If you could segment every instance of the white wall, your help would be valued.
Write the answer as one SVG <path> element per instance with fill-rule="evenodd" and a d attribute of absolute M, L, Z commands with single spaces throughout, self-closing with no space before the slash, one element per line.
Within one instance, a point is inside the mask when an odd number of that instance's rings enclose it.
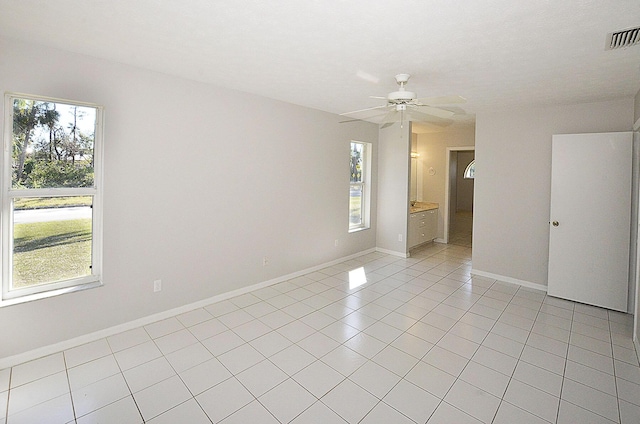
<path fill-rule="evenodd" d="M 476 118 L 476 163 L 473 250 L 473 266 L 474 270 L 528 283 L 547 286 L 551 159 L 551 138 L 553 134 L 626 131 L 631 130 L 633 119 L 633 98 L 625 100 L 562 106 L 514 109 L 478 113 Z"/>
<path fill-rule="evenodd" d="M 411 142 L 410 123 L 405 123 L 401 129 L 400 122 L 385 128 L 381 128 L 379 132 L 378 187 L 378 204 L 377 247 L 388 253 L 403 256 L 407 254 L 407 235 L 409 199 L 410 155 Z"/>
<path fill-rule="evenodd" d="M 462 127 L 447 128 L 441 132 L 420 134 L 418 136 L 418 151 L 420 155 L 418 158 L 418 177 L 422 182 L 423 191 L 418 193 L 418 199 L 427 202 L 434 202 L 439 204 L 438 231 L 438 239 L 444 239 L 444 209 L 446 186 L 448 183 L 448 176 L 446 175 L 447 147 L 474 146 L 475 142 L 475 130 L 474 126 L 460 126 Z M 435 175 L 429 175 L 428 170 L 431 166 L 435 171 Z"/>
<path fill-rule="evenodd" d="M 360 122 L 339 124 L 340 116 L 71 53 L 0 39 L 0 90 L 27 93 L 97 103 L 105 106 L 104 253 L 104 287 L 52 298 L 0 308 L 0 359 L 72 338 L 294 272 L 375 247 L 376 207 L 376 179 L 373 183 L 372 229 L 348 234 L 349 143 L 351 139 L 374 143 L 373 167 L 377 162 L 378 125 Z M 163 291 L 153 294 L 152 280 L 163 280 Z M 262 266 L 263 255 L 270 259 L 267 268 Z"/>

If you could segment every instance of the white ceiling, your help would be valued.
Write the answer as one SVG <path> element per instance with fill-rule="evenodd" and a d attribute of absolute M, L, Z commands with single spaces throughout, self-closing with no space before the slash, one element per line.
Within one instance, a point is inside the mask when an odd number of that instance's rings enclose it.
<path fill-rule="evenodd" d="M 335 113 L 375 106 L 381 101 L 367 98 L 371 95 L 383 96 L 397 88 L 393 75 L 403 72 L 413 74 L 408 87 L 422 97 L 458 94 L 469 99 L 457 119 L 461 122 L 472 122 L 476 111 L 522 105 L 566 104 L 633 97 L 640 87 L 640 46 L 605 52 L 606 33 L 640 25 L 640 0 L 449 0 L 139 0 L 0 0 L 0 36 L 36 43 L 163 72 Z"/>

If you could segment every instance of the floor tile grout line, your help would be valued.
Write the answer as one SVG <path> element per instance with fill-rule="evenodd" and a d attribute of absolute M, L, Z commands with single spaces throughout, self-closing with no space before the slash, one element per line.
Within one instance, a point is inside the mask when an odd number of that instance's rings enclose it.
<path fill-rule="evenodd" d="M 13 367 L 11 367 L 9 373 L 9 379 L 7 389 L 7 397 L 4 416 L 5 418 L 5 422 L 8 423 L 9 413 L 9 405 L 11 393 L 11 386 L 13 375 Z"/>
<path fill-rule="evenodd" d="M 251 393 L 255 400 L 256 400 L 259 402 L 260 402 L 258 398 L 253 395 L 250 390 L 246 387 L 244 385 L 237 377 L 237 374 L 235 374 L 231 373 L 234 378 L 250 393 Z M 266 358 L 262 361 L 266 360 L 273 364 L 275 366 L 279 369 L 280 369 L 277 365 L 271 361 L 270 361 L 268 357 L 264 357 Z M 317 401 L 313 403 L 315 404 L 316 402 L 321 400 L 321 398 L 317 398 L 316 396 L 309 392 L 316 400 Z M 287 374 L 287 379 L 292 379 L 294 382 L 295 380 L 291 374 L 291 376 L 286 373 L 284 374 Z M 243 338 L 233 330 L 233 328 L 229 328 L 229 330 L 230 330 L 240 337 Z M 245 344 L 249 344 L 251 340 L 246 340 L 242 339 L 245 341 Z M 303 316 L 299 318 L 292 317 L 296 319 L 294 320 L 299 320 L 308 314 L 307 314 Z M 292 343 L 292 345 L 298 345 L 298 342 L 294 342 L 290 340 Z M 273 329 L 269 332 L 276 331 L 277 331 L 277 328 L 275 329 Z M 279 384 L 269 390 L 269 391 L 272 390 L 279 385 Z M 279 310 L 285 313 L 287 312 L 282 311 L 283 308 L 280 308 Z M 314 362 L 318 360 L 321 360 L 321 358 L 317 358 Z M 348 377 L 346 377 L 341 381 L 343 381 L 346 379 L 348 379 Z M 321 330 L 315 330 L 315 332 L 319 332 Z M 339 302 L 339 300 L 335 301 L 337 302 L 332 302 L 334 303 Z M 228 369 L 227 369 L 230 373 L 232 371 Z M 303 349 L 305 349 L 300 346 L 297 346 Z M 299 413 L 301 414 L 305 411 L 303 411 Z M 300 302 L 304 299 L 297 301 Z M 311 312 L 309 314 L 315 312 L 315 311 Z M 308 391 L 307 389 L 303 387 L 304 389 Z M 353 372 L 357 371 L 358 370 L 354 370 Z M 267 409 L 266 406 L 262 405 Z M 310 363 L 307 367 L 311 365 Z M 310 354 L 312 353 L 308 352 L 306 353 L 310 353 Z M 326 394 L 322 396 L 326 396 Z M 308 337 L 312 336 L 310 335 L 311 336 L 306 336 Z M 284 373 L 284 370 L 280 370 L 283 371 Z M 300 369 L 298 372 L 301 371 Z M 254 319 L 256 319 L 255 316 Z M 279 328 L 283 327 L 281 326 L 282 327 L 278 327 Z M 344 343 L 341 344 L 344 345 Z M 345 347 L 349 348 L 346 346 L 345 346 Z M 225 365 L 223 364 L 222 364 L 223 366 Z M 282 383 L 283 382 L 279 383 L 282 384 Z M 328 393 L 331 391 L 327 392 Z M 334 318 L 333 316 L 332 318 Z M 329 325 L 331 325 L 330 323 Z M 360 330 L 359 332 L 361 332 Z M 268 334 L 267 332 L 266 334 Z M 304 340 L 303 338 L 302 340 Z M 251 368 L 250 366 L 249 368 Z M 340 384 L 339 382 L 338 384 Z M 311 407 L 310 405 L 309 407 Z M 314 357 L 315 359 L 315 356 Z M 225 367 L 226 369 L 226 366 Z M 266 392 L 265 393 L 266 395 Z M 235 411 L 234 412 L 235 414 Z"/>
<path fill-rule="evenodd" d="M 616 369 L 615 364 L 615 356 L 613 344 L 613 338 L 611 335 L 611 322 L 609 319 L 609 314 L 607 311 L 608 326 L 611 344 L 611 348 L 613 367 L 613 371 L 614 385 L 616 393 L 616 402 L 618 414 L 618 422 L 621 423 L 622 421 L 621 411 L 620 404 L 620 400 L 618 386 L 618 381 Z"/>
<path fill-rule="evenodd" d="M 63 361 L 65 369 L 65 373 L 67 382 L 67 384 L 69 391 L 69 396 L 71 403 L 72 415 L 73 413 L 74 421 L 78 419 L 76 412 L 76 406 L 74 400 L 73 392 L 71 387 L 71 383 L 69 375 L 69 369 L 67 366 L 67 359 L 65 354 L 63 350 L 62 355 Z"/>
<path fill-rule="evenodd" d="M 609 419 L 596 412 L 587 409 L 583 407 L 572 402 L 566 400 L 562 398 L 562 394 L 564 390 L 564 384 L 567 379 L 581 385 L 584 385 L 589 388 L 610 396 L 611 395 L 598 389 L 575 380 L 570 378 L 566 376 L 566 368 L 567 364 L 570 360 L 568 357 L 568 350 L 564 369 L 561 390 L 560 405 L 563 401 L 573 405 L 579 408 L 584 409 L 593 414 L 608 420 Z M 620 403 L 620 398 L 618 397 L 617 382 L 615 367 L 614 365 L 613 370 L 614 385 L 616 389 L 616 402 L 618 414 L 618 422 L 622 422 L 621 420 Z M 571 328 L 570 332 L 573 333 L 573 326 L 574 322 L 573 317 L 576 311 L 574 306 L 571 323 Z M 615 363 L 615 358 L 613 356 L 613 343 L 611 338 L 611 343 L 612 355 L 611 359 L 613 363 Z M 600 354 L 588 349 L 584 349 L 590 352 Z M 600 370 L 584 365 L 599 372 Z M 560 419 L 559 418 L 559 410 L 558 413 L 556 420 Z M 567 347 L 571 346 L 570 341 Z M 610 330 L 608 334 L 611 334 Z"/>
<path fill-rule="evenodd" d="M 411 300 L 415 299 L 421 295 L 427 290 L 432 287 L 436 284 L 439 284 L 442 280 L 447 278 L 461 268 L 465 267 L 465 262 L 460 262 L 457 267 L 452 269 L 448 270 L 448 274 L 442 276 L 438 275 L 439 279 L 434 282 L 428 282 L 431 283 L 418 293 L 412 290 L 402 290 L 406 285 L 420 276 L 428 273 L 428 270 L 420 273 L 421 274 L 417 275 L 412 279 L 407 279 L 405 272 L 413 266 L 412 263 L 404 263 L 401 265 L 396 265 L 403 267 L 400 271 L 387 275 L 380 275 L 380 279 L 374 282 L 374 285 L 370 286 L 372 287 L 376 284 L 381 283 L 388 279 L 393 279 L 394 276 L 400 274 L 404 274 L 402 279 L 399 278 L 388 286 L 393 287 L 392 290 L 388 290 L 383 293 L 375 292 L 381 295 L 374 298 L 368 296 L 359 297 L 364 301 L 358 308 L 354 309 L 347 314 L 337 318 L 335 316 L 331 316 L 332 320 L 332 324 L 328 324 L 321 328 L 318 328 L 313 327 L 313 333 L 309 335 L 302 339 L 296 341 L 288 340 L 293 344 L 291 345 L 296 345 L 300 348 L 304 350 L 315 358 L 313 362 L 321 360 L 310 352 L 306 351 L 299 343 L 306 338 L 310 337 L 314 334 L 321 332 L 322 329 L 337 322 L 341 322 L 345 325 L 350 325 L 345 322 L 343 322 L 344 318 L 358 311 L 367 305 L 371 304 L 375 304 L 380 307 L 387 309 L 389 303 L 379 302 L 375 302 L 385 298 L 398 300 L 402 305 L 395 307 L 383 316 L 379 317 L 371 317 L 374 321 L 372 324 L 366 325 L 361 328 L 356 328 L 356 333 L 352 337 L 341 342 L 339 346 L 343 345 L 349 340 L 358 334 L 365 334 L 379 341 L 384 343 L 384 347 L 381 349 L 385 349 L 391 346 L 392 348 L 392 343 L 404 334 L 406 334 L 409 328 L 419 322 L 424 322 L 423 319 L 430 313 L 435 311 L 433 310 L 439 306 L 443 305 L 464 311 L 464 313 L 461 317 L 456 319 L 454 324 L 448 330 L 444 332 L 442 336 L 434 343 L 432 345 L 427 352 L 423 354 L 421 358 L 418 359 L 418 363 L 423 359 L 434 346 L 436 346 L 439 341 L 448 334 L 456 334 L 450 333 L 452 328 L 458 323 L 461 322 L 462 317 L 463 317 L 468 313 L 470 313 L 470 309 L 483 298 L 488 299 L 493 299 L 501 301 L 503 299 L 491 297 L 488 293 L 498 282 L 495 279 L 491 285 L 492 286 L 487 287 L 479 297 L 470 305 L 466 308 L 462 309 L 456 306 L 448 305 L 444 303 L 448 298 L 454 297 L 454 294 L 461 290 L 465 285 L 468 285 L 470 280 L 464 281 L 455 280 L 459 283 L 455 291 L 447 293 L 445 297 L 438 301 L 434 307 L 428 310 L 428 312 L 418 319 L 417 319 L 412 316 L 403 314 L 397 310 L 408 303 Z M 385 323 L 383 319 L 393 313 L 400 314 L 414 321 L 416 321 L 409 327 L 398 328 L 392 325 L 393 328 L 400 331 L 394 339 L 387 341 L 379 339 L 374 335 L 366 333 L 366 330 L 370 327 L 380 322 Z M 495 327 L 499 320 L 502 315 L 507 311 L 507 309 L 512 303 L 516 296 L 517 291 L 511 295 L 510 300 L 502 310 L 500 314 L 497 319 L 493 320 L 493 323 L 491 327 L 480 343 L 478 343 L 473 340 L 466 339 L 464 336 L 463 339 L 468 340 L 474 343 L 478 344 L 478 346 L 482 346 L 482 343 Z M 344 291 L 344 296 L 337 300 L 333 300 L 330 304 L 334 304 L 339 303 L 343 306 L 347 306 L 349 304 L 345 300 L 347 297 L 352 296 L 358 297 L 356 293 L 364 293 L 364 289 L 351 292 Z M 229 327 L 220 322 L 227 328 L 225 331 L 230 331 L 235 334 L 243 340 L 243 344 L 249 344 L 257 338 L 255 337 L 250 340 L 240 337 L 236 329 L 239 326 Z M 297 318 L 292 315 L 293 321 L 290 322 L 297 321 L 302 322 L 303 318 L 312 313 L 319 312 L 321 308 L 314 308 L 314 310 L 308 313 Z M 568 349 L 571 345 L 570 340 L 567 344 L 567 350 L 565 353 L 565 364 L 562 378 L 564 383 L 565 376 L 568 357 Z M 72 396 L 70 384 L 69 373 L 70 368 L 67 367 L 66 362 L 66 356 L 64 356 L 64 352 L 62 352 L 65 360 L 65 370 L 67 378 L 67 383 L 69 387 L 69 391 Z M 611 321 L 612 320 L 608 319 L 609 331 L 609 345 L 613 351 L 613 341 L 611 325 Z M 142 329 L 147 335 L 150 339 L 150 341 L 154 341 L 154 345 L 159 349 L 159 347 L 156 341 L 159 337 L 155 339 L 151 337 L 147 329 L 143 325 Z M 422 258 L 418 263 L 428 258 L 434 257 L 436 255 L 443 255 L 443 253 L 446 249 L 441 250 L 423 258 Z M 301 299 L 295 298 L 296 302 L 294 303 L 300 303 L 307 299 L 311 298 L 320 294 L 320 292 L 318 293 L 314 292 L 314 294 L 305 298 Z M 181 325 L 183 328 L 175 331 L 180 331 L 183 329 L 187 329 L 192 335 L 190 328 L 194 326 L 186 326 L 183 322 L 179 320 Z M 411 294 L 413 296 L 404 295 L 399 297 L 395 297 L 390 293 L 397 293 L 398 295 L 402 294 L 397 291 L 401 290 L 405 293 Z M 378 269 L 387 266 L 401 262 L 403 260 L 392 260 L 387 264 L 378 268 Z M 532 333 L 538 334 L 547 337 L 549 336 L 535 332 L 532 327 L 529 331 L 527 335 L 527 341 Z M 277 332 L 277 329 L 282 327 L 273 328 L 269 326 L 271 330 L 257 337 L 262 337 L 262 336 L 273 332 Z M 381 351 L 379 351 L 370 358 L 367 356 L 365 356 L 366 360 L 363 364 L 373 361 L 373 358 Z M 537 312 L 536 317 L 533 321 L 534 326 L 540 313 L 540 309 L 544 303 L 544 299 Z M 111 355 L 115 356 L 116 352 L 112 352 L 114 351 L 107 337 L 106 341 L 111 351 Z M 472 358 L 469 358 L 460 373 L 461 375 L 472 360 Z M 135 403 L 135 398 L 132 393 L 129 383 L 125 378 L 126 383 L 130 393 Z M 353 375 L 362 365 L 353 371 L 346 377 L 341 380 L 350 379 L 349 377 Z M 614 377 L 616 380 L 616 394 L 618 393 L 616 372 L 614 366 Z M 172 368 L 177 376 L 182 377 L 177 372 L 173 364 L 169 363 Z M 344 273 L 344 271 L 340 271 L 334 274 L 333 274 L 332 278 L 337 278 L 336 276 Z M 252 316 L 252 320 L 249 322 L 256 320 L 260 321 L 261 317 L 257 317 L 250 314 Z M 572 326 L 569 332 L 570 338 L 573 333 L 572 329 L 574 321 L 572 318 L 571 323 Z M 119 363 L 115 360 L 120 370 L 120 374 L 124 377 L 124 373 L 121 368 Z M 236 378 L 239 373 L 235 374 L 231 373 L 231 376 L 235 378 L 241 385 L 242 383 Z M 247 305 L 240 307 L 236 306 L 238 310 L 244 310 L 244 308 L 252 305 Z M 400 381 L 416 366 L 414 365 L 410 370 L 406 372 L 404 376 L 402 376 Z M 328 289 L 322 291 L 322 293 L 335 288 L 339 285 L 335 285 Z M 437 258 L 443 261 L 439 263 L 442 264 L 446 263 L 448 259 Z M 143 343 L 138 343 L 127 347 L 125 350 L 129 348 L 134 347 Z M 434 411 L 442 404 L 444 397 L 443 397 L 438 404 Z M 521 359 L 522 355 L 522 351 L 521 351 L 516 363 L 517 364 Z M 198 340 L 192 344 L 201 343 L 207 339 Z M 284 313 L 287 313 L 282 310 L 287 306 L 276 309 Z M 263 361 L 270 358 L 259 352 L 264 357 Z M 620 400 L 618 397 L 618 411 L 620 416 L 620 410 L 619 406 Z M 572 317 L 573 317 L 576 312 L 575 306 L 572 312 Z M 162 357 L 166 359 L 166 355 L 161 351 L 160 352 Z M 218 357 L 212 353 L 214 352 L 209 351 L 212 355 L 214 359 Z M 265 302 L 268 300 L 261 298 L 259 302 Z M 378 400 L 377 405 L 383 401 L 375 396 Z M 293 379 L 293 375 L 291 376 L 287 375 L 287 379 Z M 283 295 L 289 291 L 296 290 L 295 288 L 282 293 Z M 213 316 L 213 314 L 211 319 L 216 319 L 220 316 Z M 314 396 L 316 400 L 314 404 L 321 399 Z M 8 399 L 7 402 L 7 410 L 5 415 L 8 415 Z M 75 415 L 75 404 L 72 403 L 74 410 L 74 417 Z M 515 368 L 510 377 L 511 382 Z M 437 265 L 429 269 L 437 268 L 440 265 Z M 190 398 L 196 398 L 190 390 L 192 397 Z M 460 378 L 459 376 L 455 379 L 454 383 Z M 298 285 L 298 288 L 302 288 L 305 286 Z M 368 391 L 365 387 L 360 386 L 364 390 Z M 308 391 L 307 387 L 301 386 L 306 390 Z M 170 332 L 160 337 L 171 334 Z M 257 400 L 257 398 L 252 394 L 253 398 Z M 375 404 L 374 406 L 368 413 L 375 408 Z M 615 361 L 615 357 L 614 359 L 612 355 L 612 360 Z M 350 349 L 349 345 L 345 347 Z M 526 346 L 526 342 L 525 340 L 524 346 Z M 351 380 L 354 384 L 358 384 Z M 501 402 L 505 400 L 502 398 Z M 383 303 L 386 306 L 382 306 Z M 591 314 L 585 314 L 591 316 Z M 393 386 L 392 388 L 389 390 L 393 390 Z M 392 306 L 393 302 L 390 303 Z M 555 340 L 552 336 L 551 338 Z M 11 378 L 12 373 L 10 373 Z M 219 315 L 221 316 L 225 314 Z M 510 402 L 504 401 L 508 403 Z M 597 316 L 594 317 L 598 318 Z M 171 317 L 174 318 L 178 317 Z M 402 413 L 401 411 L 398 412 Z"/>
<path fill-rule="evenodd" d="M 142 412 L 134 395 L 130 385 L 125 376 L 124 371 L 115 356 L 115 352 L 113 350 L 107 339 L 107 344 L 117 366 L 120 374 L 126 385 L 129 391 L 129 395 L 132 399 L 137 410 L 139 415 L 143 421 L 143 424 L 145 421 Z M 107 405 L 103 405 L 102 407 L 88 413 L 83 416 L 85 416 L 108 406 L 120 400 L 119 399 Z M 94 384 L 105 379 L 113 376 L 109 376 L 90 384 Z M 80 418 L 75 413 L 75 404 L 74 406 L 74 415 L 76 420 Z M 70 379 L 69 382 L 70 385 Z"/>
<path fill-rule="evenodd" d="M 382 399 L 377 397 L 376 395 L 370 392 L 365 388 L 361 386 L 356 382 L 350 379 L 350 375 L 351 376 L 359 369 L 363 367 L 365 365 L 363 364 L 355 370 L 348 376 L 344 377 L 346 378 L 341 381 L 343 381 L 347 379 L 351 381 L 353 383 L 357 385 L 375 397 L 378 401 L 371 409 L 372 410 L 369 410 L 365 416 L 369 414 L 379 403 L 384 402 L 383 400 L 384 396 Z M 407 371 L 403 377 L 402 375 L 399 381 L 394 384 L 394 386 L 389 389 L 385 395 L 385 396 L 393 390 L 400 382 L 404 380 L 408 382 L 410 384 L 414 384 L 409 381 L 404 379 L 405 376 L 419 363 L 420 363 L 421 359 L 420 360 L 419 358 L 418 363 L 408 371 Z M 383 349 L 383 350 L 388 347 L 399 337 L 407 332 L 407 330 L 403 330 L 403 332 L 399 335 L 392 341 L 386 344 L 386 345 Z M 383 317 L 377 320 L 376 322 L 381 322 L 384 317 L 388 316 L 390 313 L 395 311 L 395 309 Z M 328 394 L 332 390 L 336 387 L 337 387 L 337 385 L 328 392 L 320 398 L 317 400 L 321 401 L 322 398 Z M 367 361 L 373 361 L 373 358 L 367 358 Z M 386 404 L 390 407 L 397 411 L 396 409 L 393 406 Z M 396 274 L 392 274 L 388 276 L 386 278 L 393 277 L 391 276 Z M 342 343 L 343 346 L 348 340 L 352 339 L 351 338 Z M 364 329 L 359 331 L 361 334 L 366 328 Z M 416 295 L 412 297 L 412 299 L 418 296 L 419 295 Z M 379 364 L 377 364 L 379 365 L 386 369 L 387 368 L 383 366 Z M 442 399 L 439 400 L 441 401 L 437 404 L 439 405 L 442 401 Z M 416 320 L 416 324 L 419 321 L 421 320 Z M 327 405 L 325 406 L 329 407 L 331 410 L 331 407 Z M 401 411 L 398 411 L 400 413 L 403 415 Z M 344 347 L 348 348 L 350 347 L 346 346 Z M 446 277 L 442 277 L 441 279 L 445 278 Z M 423 354 L 423 358 L 426 354 L 426 352 L 424 356 Z M 393 371 L 389 370 L 387 370 L 391 372 Z M 352 338 L 356 336 L 354 334 L 354 336 Z M 438 303 L 441 304 L 442 302 Z M 354 312 L 357 311 L 356 309 Z M 333 411 L 336 412 L 337 414 L 337 411 Z M 374 338 L 376 337 L 374 336 L 373 336 Z M 399 272 L 401 272 L 400 270 Z M 371 303 L 373 303 L 372 301 Z M 358 353 L 357 351 L 356 353 Z M 340 382 L 339 384 L 341 384 Z M 342 418 L 344 418 L 343 416 Z M 426 317 L 426 314 L 425 315 Z M 415 326 L 415 323 L 414 324 Z M 444 335 L 443 336 L 444 338 Z M 435 344 L 434 345 L 435 347 Z M 375 361 L 374 362 L 375 364 Z M 366 362 L 365 363 L 366 365 Z M 437 407 L 436 408 L 437 410 Z M 435 409 L 434 410 L 435 412 Z M 363 418 L 364 420 L 364 417 Z"/>
<path fill-rule="evenodd" d="M 511 300 L 513 299 L 514 295 L 512 295 Z M 391 343 L 390 343 L 386 346 L 390 346 Z M 444 303 L 444 299 L 442 302 L 440 302 L 441 305 L 443 301 Z M 496 324 L 497 322 L 499 320 L 496 320 Z M 365 331 L 363 330 L 365 329 L 361 330 L 359 331 Z M 443 278 L 445 278 L 444 276 Z M 494 282 L 494 284 L 495 284 L 495 283 Z M 453 293 L 452 292 L 452 294 L 453 294 Z M 451 295 L 450 294 L 450 296 L 451 296 Z M 414 295 L 414 297 L 415 297 L 415 296 Z M 477 301 L 476 300 L 476 302 L 477 302 Z M 503 311 L 504 313 L 504 310 Z M 498 317 L 498 319 L 499 319 L 499 318 Z M 495 326 L 495 323 L 494 324 Z M 444 336 L 443 335 L 443 337 L 444 337 Z M 486 337 L 486 336 L 485 335 L 485 337 Z M 526 342 L 525 343 L 526 345 Z M 355 372 L 355 371 L 354 370 L 354 372 Z M 366 390 L 366 389 L 365 388 L 365 390 Z"/>
<path fill-rule="evenodd" d="M 560 417 L 560 409 L 562 404 L 563 398 L 562 396 L 563 394 L 565 384 L 567 364 L 568 360 L 570 344 L 571 340 L 571 335 L 573 327 L 573 316 L 575 312 L 575 306 L 572 311 L 572 315 L 571 322 L 569 330 L 569 339 L 567 342 L 567 349 L 565 355 L 562 377 L 559 396 L 558 407 L 556 411 L 556 423 Z M 545 298 L 546 300 L 546 295 Z"/>
<path fill-rule="evenodd" d="M 500 398 L 500 401 L 497 408 L 496 409 L 491 420 L 491 422 L 495 421 L 496 418 L 501 405 L 504 400 L 505 402 L 504 398 L 510 385 L 512 380 L 513 380 L 513 376 L 522 355 L 522 351 L 523 351 L 526 345 L 526 339 L 524 344 L 523 342 L 523 348 L 518 358 L 517 359 L 516 365 L 513 370 L 511 374 L 511 376 L 509 376 L 509 380 Z M 487 338 L 490 333 L 491 335 L 491 331 L 495 326 L 498 322 L 500 318 L 505 313 L 506 309 L 506 307 L 505 307 L 492 326 L 489 330 L 487 335 L 483 341 Z M 516 291 L 509 302 L 509 305 L 513 299 L 514 296 L 515 298 L 515 293 L 517 293 L 517 289 Z M 530 329 L 527 336 L 527 340 L 531 333 Z M 490 286 L 491 287 L 497 283 L 497 280 Z M 529 411 L 525 411 L 530 413 L 532 413 Z M 468 361 L 471 362 L 471 359 Z M 460 373 L 464 372 L 464 370 Z M 507 403 L 509 403 L 508 400 Z M 465 368 L 466 370 L 466 365 Z M 467 383 L 470 384 L 472 383 Z"/>
<path fill-rule="evenodd" d="M 414 384 L 404 378 L 412 371 L 433 348 L 433 347 L 437 346 L 437 343 L 444 338 L 455 325 L 455 323 L 451 328 L 444 333 L 433 345 L 418 361 L 414 366 L 405 373 L 402 377 L 400 381 L 405 380 L 409 383 Z M 427 420 L 428 421 L 435 412 L 439 406 L 443 403 L 445 398 L 455 383 L 459 379 L 459 375 L 461 375 L 464 370 L 468 365 L 471 360 L 472 359 L 468 359 L 466 364 L 464 368 L 463 368 L 458 376 L 456 376 L 454 381 L 451 386 L 447 391 L 442 397 L 436 396 L 439 400 L 438 404 Z M 458 287 L 455 291 L 451 293 L 441 301 L 429 312 L 431 312 L 438 306 L 443 304 L 444 301 L 450 297 L 462 287 L 462 286 L 467 283 L 463 283 L 460 287 Z M 475 301 L 471 307 L 477 303 L 482 297 L 482 296 L 477 300 Z M 457 324 L 459 322 L 462 317 L 457 320 L 456 321 Z M 447 277 L 443 276 L 439 281 Z M 487 332 L 487 336 L 485 336 L 485 338 L 488 336 L 489 332 Z M 466 310 L 465 314 L 470 311 Z M 437 284 L 437 282 L 436 281 L 435 283 L 431 285 Z M 448 349 L 442 348 L 443 349 L 448 351 Z M 495 284 L 495 280 L 494 282 L 490 287 L 494 284 Z M 448 374 L 448 372 L 441 370 L 442 371 L 443 371 Z M 459 409 L 454 406 L 453 407 L 457 409 Z M 398 382 L 394 387 L 397 386 Z"/>

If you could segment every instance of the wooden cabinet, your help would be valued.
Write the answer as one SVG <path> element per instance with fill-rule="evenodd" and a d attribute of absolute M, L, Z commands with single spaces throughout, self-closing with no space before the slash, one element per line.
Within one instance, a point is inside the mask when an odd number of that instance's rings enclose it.
<path fill-rule="evenodd" d="M 437 237 L 438 219 L 438 209 L 432 209 L 428 210 L 409 214 L 408 243 L 408 247 L 412 248 L 421 244 L 431 241 Z"/>

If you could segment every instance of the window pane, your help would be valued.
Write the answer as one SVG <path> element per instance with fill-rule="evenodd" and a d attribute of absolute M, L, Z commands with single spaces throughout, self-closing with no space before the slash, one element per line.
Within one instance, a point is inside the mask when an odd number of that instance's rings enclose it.
<path fill-rule="evenodd" d="M 475 160 L 472 160 L 466 168 L 463 175 L 463 178 L 468 179 L 474 179 L 475 171 Z"/>
<path fill-rule="evenodd" d="M 59 103 L 24 99 L 13 99 L 13 109 L 12 188 L 92 187 L 94 183 L 94 148 L 96 121 L 96 108 Z"/>
<path fill-rule="evenodd" d="M 73 197 L 60 197 L 20 198 L 14 199 L 13 226 L 13 273 L 12 288 L 20 288 L 91 275 L 92 255 L 92 196 L 75 196 Z"/>
<path fill-rule="evenodd" d="M 363 202 L 363 186 L 359 184 L 352 184 L 350 187 L 350 227 L 357 227 L 363 224 L 362 208 Z"/>
<path fill-rule="evenodd" d="M 351 142 L 351 169 L 350 180 L 352 183 L 357 182 L 362 182 L 362 178 L 363 153 L 364 145 L 361 143 L 355 143 Z"/>

